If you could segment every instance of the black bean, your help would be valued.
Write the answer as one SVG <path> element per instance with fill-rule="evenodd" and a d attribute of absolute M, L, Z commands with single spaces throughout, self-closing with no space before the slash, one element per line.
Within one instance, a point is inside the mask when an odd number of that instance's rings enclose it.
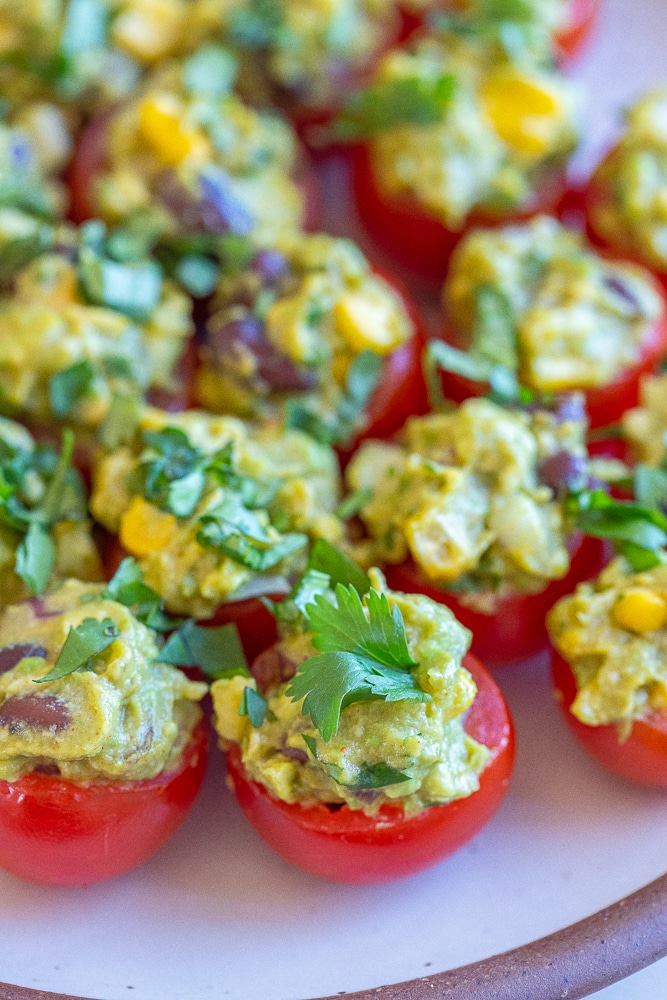
<path fill-rule="evenodd" d="M 632 289 L 618 276 L 606 276 L 603 280 L 604 285 L 627 304 L 632 307 L 634 311 L 639 311 L 640 305 Z"/>
<path fill-rule="evenodd" d="M 18 643 L 0 648 L 0 674 L 6 673 L 14 667 L 23 659 L 29 657 L 39 657 L 46 658 L 47 652 L 44 648 L 34 643 Z"/>
<path fill-rule="evenodd" d="M 289 271 L 289 264 L 284 254 L 274 249 L 267 248 L 258 251 L 252 259 L 250 266 L 252 270 L 258 274 L 264 287 L 275 287 L 286 277 Z"/>
<path fill-rule="evenodd" d="M 316 373 L 309 369 L 299 367 L 290 358 L 283 354 L 266 338 L 263 320 L 255 316 L 249 315 L 238 319 L 222 320 L 218 327 L 215 315 L 211 320 L 208 327 L 208 343 L 216 363 L 222 368 L 231 361 L 233 366 L 234 357 L 250 352 L 256 360 L 256 376 L 269 386 L 271 391 L 302 392 L 316 388 L 318 381 Z"/>
<path fill-rule="evenodd" d="M 297 663 L 288 657 L 278 647 L 273 646 L 256 657 L 251 666 L 251 672 L 260 690 L 264 692 L 277 685 L 291 679 L 296 674 Z"/>
<path fill-rule="evenodd" d="M 54 695 L 46 695 L 30 694 L 22 696 L 12 696 L 6 699 L 0 706 L 0 726 L 4 726 L 9 728 L 10 733 L 15 734 L 26 729 L 56 732 L 61 732 L 71 724 L 71 715 L 66 703 Z"/>
<path fill-rule="evenodd" d="M 542 462 L 538 470 L 538 476 L 540 483 L 549 487 L 557 494 L 567 489 L 581 487 L 585 484 L 587 463 L 583 456 L 577 456 L 565 450 L 561 450 L 550 456 Z"/>

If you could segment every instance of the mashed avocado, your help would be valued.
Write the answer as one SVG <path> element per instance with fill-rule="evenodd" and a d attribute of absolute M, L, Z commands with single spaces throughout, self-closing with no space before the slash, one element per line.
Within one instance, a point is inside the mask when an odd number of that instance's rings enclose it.
<path fill-rule="evenodd" d="M 60 454 L 50 445 L 37 444 L 25 428 L 0 416 L 0 481 L 3 485 L 0 500 L 0 607 L 37 595 L 46 589 L 52 589 L 65 579 L 76 574 L 81 580 L 101 580 L 102 571 L 97 551 L 91 535 L 85 488 L 80 476 L 71 467 L 72 454 L 67 455 L 67 444 Z"/>
<path fill-rule="evenodd" d="M 111 223 L 134 219 L 136 227 L 170 236 L 213 234 L 244 236 L 260 242 L 272 242 L 287 230 L 296 229 L 302 221 L 304 208 L 302 195 L 290 176 L 296 167 L 297 141 L 288 124 L 271 112 L 258 112 L 235 96 L 236 61 L 228 50 L 211 46 L 187 60 L 162 66 L 145 82 L 140 91 L 113 116 L 108 131 L 106 170 L 98 174 L 94 189 L 95 204 L 100 217 Z"/>
<path fill-rule="evenodd" d="M 626 411 L 622 418 L 623 436 L 631 443 L 633 451 L 639 461 L 653 467 L 661 466 L 667 456 L 667 375 L 644 376 L 640 383 L 640 406 Z"/>
<path fill-rule="evenodd" d="M 206 694 L 206 684 L 190 682 L 180 670 L 159 662 L 159 646 L 154 632 L 140 623 L 125 606 L 98 596 L 101 588 L 70 580 L 44 600 L 38 614 L 32 604 L 11 605 L 0 618 L 0 778 L 11 781 L 35 769 L 54 768 L 65 778 L 83 784 L 105 781 L 138 781 L 178 766 L 180 754 L 201 714 L 195 703 Z M 36 685 L 53 668 L 72 629 L 78 629 L 88 618 L 103 624 L 113 641 L 66 676 Z"/>
<path fill-rule="evenodd" d="M 171 388 L 172 372 L 191 330 L 190 301 L 170 282 L 163 279 L 160 267 L 148 258 L 120 263 L 108 255 L 103 228 L 92 222 L 77 232 L 65 228 L 51 234 L 49 250 L 40 253 L 13 276 L 12 287 L 0 300 L 0 407 L 10 415 L 21 415 L 36 423 L 52 425 L 55 418 L 88 428 L 99 426 L 105 416 L 114 395 L 141 395 L 151 386 Z"/>
<path fill-rule="evenodd" d="M 498 599 L 511 594 L 542 591 L 550 581 L 565 576 L 569 568 L 568 531 L 560 502 L 546 481 L 550 458 L 578 467 L 580 476 L 585 474 L 585 421 L 562 419 L 545 411 L 525 412 L 504 408 L 486 399 L 469 399 L 452 412 L 410 419 L 405 426 L 403 444 L 369 441 L 362 445 L 347 468 L 347 481 L 352 490 L 370 490 L 373 496 L 359 511 L 369 536 L 358 548 L 358 557 L 367 565 L 374 562 L 398 564 L 411 557 L 428 579 L 457 593 L 460 600 L 478 610 L 493 613 Z"/>
<path fill-rule="evenodd" d="M 626 112 L 625 129 L 618 143 L 597 169 L 591 181 L 595 194 L 589 207 L 589 220 L 593 230 L 620 253 L 640 259 L 650 266 L 667 271 L 667 121 L 667 89 L 649 93 Z"/>
<path fill-rule="evenodd" d="M 631 573 L 623 560 L 618 558 L 608 566 L 594 582 L 580 585 L 574 594 L 559 601 L 550 613 L 547 622 L 552 642 L 571 667 L 577 681 L 577 695 L 570 709 L 581 722 L 593 726 L 617 723 L 620 735 L 627 735 L 633 720 L 653 709 L 664 711 L 667 707 L 667 567 L 661 565 L 644 572 Z"/>
<path fill-rule="evenodd" d="M 370 144 L 371 165 L 376 184 L 387 197 L 408 195 L 451 230 L 460 230 L 473 209 L 500 214 L 531 206 L 543 181 L 560 167 L 576 146 L 580 99 L 576 86 L 553 70 L 526 56 L 513 63 L 496 41 L 481 34 L 448 31 L 422 40 L 407 49 L 396 49 L 385 56 L 372 78 L 376 103 L 385 95 L 397 95 L 385 99 L 389 121 L 377 123 Z M 403 109 L 407 90 L 411 93 L 409 115 Z"/>
<path fill-rule="evenodd" d="M 146 409 L 132 442 L 101 458 L 95 470 L 91 506 L 95 518 L 110 531 L 118 535 L 125 550 L 138 558 L 146 583 L 161 595 L 169 611 L 203 617 L 211 616 L 221 602 L 245 597 L 252 582 L 261 590 L 261 581 L 298 570 L 305 560 L 309 538 L 325 537 L 334 542 L 342 535 L 342 525 L 333 514 L 339 494 L 339 476 L 335 454 L 299 431 L 282 432 L 274 425 L 254 429 L 237 419 L 190 411 L 175 415 Z"/>
<path fill-rule="evenodd" d="M 214 682 L 212 689 L 217 729 L 223 745 L 239 742 L 246 772 L 278 798 L 291 803 L 320 801 L 344 804 L 371 814 L 388 802 L 400 802 L 407 812 L 468 796 L 479 788 L 479 775 L 488 761 L 488 750 L 466 735 L 463 726 L 465 714 L 476 694 L 475 683 L 461 662 L 470 642 L 470 634 L 446 608 L 421 595 L 409 595 L 387 591 L 380 572 L 371 571 L 371 581 L 377 592 L 385 593 L 391 609 L 399 609 L 403 619 L 409 652 L 416 665 L 411 673 L 426 700 L 358 701 L 343 709 L 336 734 L 325 741 L 308 714 L 302 714 L 302 702 L 291 700 L 285 683 L 272 684 L 264 694 L 267 701 L 266 719 L 257 727 L 239 713 L 246 686 L 256 690 L 255 680 L 239 676 Z M 294 669 L 316 653 L 312 634 L 293 625 L 283 628 L 282 640 L 272 654 Z"/>
<path fill-rule="evenodd" d="M 279 248 L 258 253 L 245 270 L 221 279 L 212 315 L 207 324 L 207 340 L 201 351 L 203 363 L 199 373 L 199 401 L 210 410 L 254 417 L 274 415 L 297 397 L 301 408 L 332 429 L 332 437 L 351 428 L 342 427 L 341 409 L 350 375 L 364 362 L 363 351 L 383 358 L 404 344 L 414 333 L 414 326 L 398 293 L 382 278 L 373 274 L 364 255 L 351 241 L 328 236 L 299 234 L 281 241 Z M 363 406 L 357 420 L 363 425 Z"/>
<path fill-rule="evenodd" d="M 623 368 L 638 362 L 640 349 L 663 310 L 662 301 L 646 272 L 636 267 L 609 262 L 586 246 L 581 236 L 543 215 L 526 224 L 491 230 L 476 230 L 464 238 L 454 254 L 442 296 L 458 341 L 470 350 L 518 372 L 522 384 L 543 392 L 608 385 Z"/>

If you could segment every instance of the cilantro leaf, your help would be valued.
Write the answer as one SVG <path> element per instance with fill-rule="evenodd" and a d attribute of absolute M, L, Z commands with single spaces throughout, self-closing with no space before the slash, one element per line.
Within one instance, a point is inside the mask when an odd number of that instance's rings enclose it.
<path fill-rule="evenodd" d="M 325 539 L 319 539 L 313 544 L 307 565 L 307 570 L 314 570 L 327 574 L 330 580 L 330 586 L 333 590 L 340 584 L 353 587 L 362 596 L 370 590 L 370 580 L 368 576 L 358 565 Z"/>
<path fill-rule="evenodd" d="M 120 564 L 115 574 L 99 597 L 117 602 L 129 608 L 137 619 L 148 627 L 159 632 L 171 631 L 180 620 L 165 614 L 163 601 L 159 594 L 144 582 L 142 570 L 134 558 L 126 557 Z"/>
<path fill-rule="evenodd" d="M 203 548 L 211 548 L 224 554 L 248 568 L 258 572 L 271 568 L 284 559 L 308 545 L 308 536 L 298 533 L 289 533 L 274 542 L 255 514 L 243 506 L 241 498 L 230 494 L 217 508 L 200 519 L 201 526 L 197 534 L 197 541 Z"/>
<path fill-rule="evenodd" d="M 333 735 L 337 732 L 341 711 L 350 704 L 370 700 L 400 701 L 405 699 L 424 701 L 431 700 L 431 696 L 422 690 L 411 673 L 386 666 L 373 659 L 350 652 L 340 651 L 323 653 L 308 659 L 301 664 L 286 689 L 286 693 L 294 703 L 303 700 L 302 714 L 309 716 L 325 742 L 329 742 Z"/>
<path fill-rule="evenodd" d="M 90 360 L 84 359 L 64 370 L 56 373 L 51 377 L 49 385 L 49 393 L 51 409 L 54 415 L 59 418 L 68 417 L 79 403 L 89 394 L 94 384 L 95 373 Z"/>
<path fill-rule="evenodd" d="M 660 468 L 654 468 L 639 464 L 635 469 L 634 476 L 634 496 L 640 505 L 664 511 L 667 509 L 667 471 Z"/>
<path fill-rule="evenodd" d="M 443 119 L 455 93 L 457 82 L 454 74 L 445 72 L 427 77 L 408 77 L 381 81 L 352 96 L 332 128 L 334 137 L 339 140 L 355 140 L 373 136 L 393 128 L 407 124 L 418 125 L 435 124 Z"/>
<path fill-rule="evenodd" d="M 517 331 L 511 307 L 507 297 L 493 285 L 483 284 L 478 287 L 475 298 L 475 315 L 472 333 L 471 352 L 486 359 L 493 365 L 497 365 L 515 372 L 519 364 Z"/>
<path fill-rule="evenodd" d="M 576 528 L 591 536 L 610 540 L 630 564 L 633 569 L 646 569 L 663 561 L 662 549 L 667 545 L 667 516 L 656 509 L 628 501 L 615 500 L 601 490 L 579 492 L 566 498 L 565 511 Z"/>
<path fill-rule="evenodd" d="M 263 723 L 267 715 L 268 703 L 266 699 L 255 689 L 247 685 L 244 689 L 241 704 L 239 710 L 239 716 L 247 716 L 253 728 L 259 728 Z"/>
<path fill-rule="evenodd" d="M 79 253 L 78 273 L 81 290 L 87 301 L 94 305 L 103 306 L 124 314 L 139 322 L 147 320 L 160 301 L 163 282 L 162 271 L 159 265 L 150 260 L 134 263 L 122 263 L 103 257 L 89 247 L 83 247 Z"/>
<path fill-rule="evenodd" d="M 55 545 L 49 533 L 43 525 L 36 521 L 32 521 L 26 534 L 17 548 L 15 562 L 15 571 L 32 594 L 38 596 L 42 593 L 51 574 L 55 559 Z"/>
<path fill-rule="evenodd" d="M 316 649 L 326 652 L 347 652 L 364 654 L 386 666 L 407 669 L 417 666 L 409 651 L 402 615 L 398 607 L 390 608 L 386 595 L 371 589 L 366 596 L 367 617 L 359 594 L 355 588 L 338 584 L 335 589 L 336 607 L 321 596 L 316 596 L 314 603 L 306 608 L 309 624 L 314 636 L 313 643 Z"/>
<path fill-rule="evenodd" d="M 105 650 L 120 634 L 119 628 L 112 619 L 106 618 L 101 621 L 94 618 L 86 618 L 77 627 L 71 627 L 56 662 L 50 671 L 43 677 L 35 680 L 35 683 L 44 683 L 65 677 L 87 666 L 91 658 Z"/>
<path fill-rule="evenodd" d="M 307 734 L 302 734 L 302 737 L 313 757 L 336 783 L 352 791 L 372 790 L 411 780 L 409 776 L 393 768 L 385 762 L 379 762 L 371 765 L 364 761 L 359 767 L 355 781 L 341 781 L 342 768 L 334 763 L 323 760 L 318 754 L 316 740 Z"/>
<path fill-rule="evenodd" d="M 369 487 L 365 487 L 357 490 L 348 495 L 338 506 L 335 511 L 335 516 L 341 520 L 346 521 L 352 518 L 372 500 L 374 493 L 373 489 Z"/>
<path fill-rule="evenodd" d="M 108 411 L 99 431 L 99 438 L 104 448 L 111 451 L 130 443 L 134 438 L 138 426 L 141 406 L 139 399 L 135 396 L 114 395 Z"/>
<path fill-rule="evenodd" d="M 143 480 L 143 493 L 145 498 L 178 517 L 187 517 L 193 512 L 202 496 L 205 485 L 206 458 L 202 451 L 191 444 L 189 438 L 180 428 L 167 427 L 159 431 L 144 431 L 142 438 L 150 450 L 141 459 L 139 473 Z"/>
<path fill-rule="evenodd" d="M 237 675 L 250 676 L 236 626 L 232 623 L 217 627 L 201 627 L 192 620 L 188 620 L 168 638 L 160 653 L 159 661 L 178 666 L 198 666 L 207 676 L 215 679 Z"/>

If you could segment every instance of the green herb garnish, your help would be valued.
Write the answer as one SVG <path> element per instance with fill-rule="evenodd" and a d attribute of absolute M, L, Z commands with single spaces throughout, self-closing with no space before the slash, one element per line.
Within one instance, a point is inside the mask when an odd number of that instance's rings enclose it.
<path fill-rule="evenodd" d="M 71 628 L 54 666 L 44 677 L 35 680 L 35 683 L 43 683 L 60 679 L 77 671 L 88 667 L 92 658 L 105 650 L 121 634 L 117 625 L 110 617 L 100 621 L 94 618 L 86 618 L 77 626 Z"/>

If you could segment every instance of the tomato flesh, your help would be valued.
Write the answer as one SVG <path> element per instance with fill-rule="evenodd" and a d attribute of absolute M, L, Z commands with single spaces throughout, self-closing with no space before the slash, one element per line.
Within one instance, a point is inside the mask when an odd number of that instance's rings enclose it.
<path fill-rule="evenodd" d="M 478 688 L 478 694 L 466 717 L 465 728 L 469 735 L 488 746 L 493 756 L 480 776 L 480 790 L 465 798 L 406 815 L 400 806 L 384 806 L 372 817 L 346 806 L 330 808 L 324 803 L 311 806 L 287 803 L 273 798 L 265 788 L 248 777 L 242 765 L 239 747 L 233 746 L 227 755 L 227 766 L 235 794 L 246 817 L 269 846 L 288 862 L 318 876 L 340 882 L 366 884 L 391 881 L 417 873 L 445 859 L 478 833 L 497 810 L 507 790 L 514 760 L 514 733 L 510 714 L 499 689 L 479 661 L 468 654 L 463 663 L 471 671 Z"/>
<path fill-rule="evenodd" d="M 630 736 L 623 742 L 619 741 L 616 725 L 587 726 L 578 720 L 569 710 L 576 695 L 576 681 L 569 664 L 555 649 L 552 654 L 552 678 L 557 702 L 570 729 L 580 744 L 605 768 L 621 778 L 646 786 L 667 789 L 667 711 L 653 711 L 634 721 Z"/>
<path fill-rule="evenodd" d="M 599 540 L 587 537 L 579 542 L 572 555 L 569 572 L 563 579 L 553 581 L 540 593 L 516 595 L 501 599 L 496 614 L 487 615 L 463 605 L 455 593 L 450 593 L 427 580 L 412 560 L 393 566 L 388 565 L 383 569 L 390 589 L 411 593 L 421 593 L 449 607 L 461 623 L 473 632 L 471 651 L 492 666 L 510 664 L 541 652 L 549 644 L 545 623 L 546 614 L 559 598 L 573 591 L 576 584 L 597 574 L 605 563 L 605 546 Z"/>
<path fill-rule="evenodd" d="M 591 429 L 605 427 L 618 421 L 626 410 L 638 405 L 641 377 L 655 371 L 667 351 L 667 305 L 657 322 L 647 329 L 646 337 L 641 345 L 637 362 L 625 368 L 609 384 L 583 390 Z M 459 404 L 469 397 L 485 395 L 489 388 L 482 383 L 475 382 L 455 373 L 443 371 L 441 379 L 445 397 Z M 442 339 L 456 347 L 461 347 L 461 341 L 448 324 L 444 323 L 441 330 Z M 656 284 L 656 291 L 661 291 Z"/>
<path fill-rule="evenodd" d="M 201 719 L 194 730 L 177 770 L 143 781 L 78 785 L 54 775 L 32 772 L 14 782 L 0 781 L 0 868 L 30 882 L 61 887 L 85 886 L 116 877 L 144 862 L 174 833 L 192 807 L 202 782 L 207 758 L 208 738 L 205 723 Z"/>
<path fill-rule="evenodd" d="M 554 209 L 560 202 L 565 186 L 563 171 L 557 171 L 546 180 L 529 205 L 509 213 L 495 215 L 476 211 L 471 213 L 460 231 L 452 231 L 409 195 L 392 196 L 384 193 L 375 180 L 368 147 L 359 145 L 354 151 L 352 159 L 352 186 L 357 212 L 362 223 L 375 243 L 390 257 L 418 276 L 429 281 L 440 281 L 444 278 L 448 262 L 454 249 L 467 231 L 478 226 L 499 226 Z"/>

